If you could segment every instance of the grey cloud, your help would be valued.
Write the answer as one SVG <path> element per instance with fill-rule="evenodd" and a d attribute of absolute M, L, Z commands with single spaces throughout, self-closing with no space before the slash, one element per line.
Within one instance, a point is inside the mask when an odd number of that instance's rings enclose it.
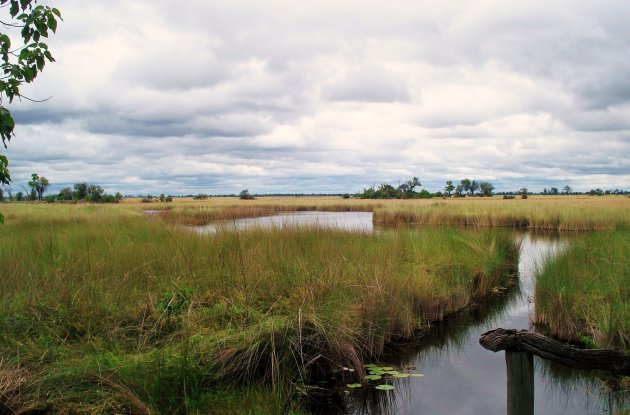
<path fill-rule="evenodd" d="M 387 71 L 377 67 L 364 67 L 359 70 L 352 70 L 341 79 L 325 86 L 323 92 L 323 96 L 329 100 L 338 101 L 388 102 L 399 102 L 406 103 L 410 101 L 410 97 L 407 86 L 401 76 Z"/>
<path fill-rule="evenodd" d="M 254 192 L 329 191 L 356 191 L 373 183 L 394 182 L 416 174 L 429 189 L 442 189 L 444 180 L 469 176 L 493 181 L 498 189 L 553 185 L 555 179 L 580 186 L 628 183 L 628 164 L 621 160 L 629 151 L 630 91 L 625 82 L 630 64 L 629 2 L 507 2 L 502 1 L 447 3 L 394 0 L 387 6 L 354 2 L 281 2 L 227 1 L 173 3 L 165 0 L 104 3 L 62 0 L 59 5 L 65 20 L 49 44 L 57 59 L 27 91 L 54 98 L 45 104 L 19 103 L 11 107 L 18 123 L 17 136 L 8 151 L 16 182 L 25 181 L 33 170 L 46 175 L 56 184 L 86 180 L 126 192 L 235 193 L 244 185 Z"/>

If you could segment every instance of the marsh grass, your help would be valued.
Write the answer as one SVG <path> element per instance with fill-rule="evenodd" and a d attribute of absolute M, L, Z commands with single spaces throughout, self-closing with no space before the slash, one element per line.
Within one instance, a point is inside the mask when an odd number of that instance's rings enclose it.
<path fill-rule="evenodd" d="M 525 200 L 505 200 L 497 198 L 447 199 L 440 201 L 431 200 L 423 203 L 395 204 L 374 208 L 374 224 L 393 225 L 412 224 L 410 225 L 450 225 L 468 227 L 496 227 L 523 228 L 533 230 L 562 231 L 576 231 L 609 230 L 623 224 L 630 224 L 630 204 L 627 198 L 614 196 L 597 198 L 593 197 L 564 196 L 566 197 L 532 197 Z"/>
<path fill-rule="evenodd" d="M 554 335 L 598 347 L 630 350 L 630 232 L 626 226 L 611 231 L 586 234 L 574 240 L 565 250 L 555 257 L 549 259 L 538 273 L 536 279 L 536 321 L 547 326 Z"/>
<path fill-rule="evenodd" d="M 262 197 L 252 201 L 245 201 L 234 198 L 216 198 L 200 201 L 188 199 L 176 199 L 173 204 L 153 203 L 148 209 L 162 211 L 162 215 L 155 215 L 165 222 L 189 225 L 204 225 L 214 220 L 225 220 L 272 215 L 281 212 L 310 211 L 374 211 L 374 224 L 381 225 L 443 225 L 478 228 L 483 227 L 501 227 L 551 231 L 572 231 L 610 230 L 621 224 L 630 224 L 630 198 L 618 196 L 533 196 L 527 199 L 504 200 L 498 197 L 482 198 L 453 198 L 422 200 L 378 200 L 344 199 L 337 197 Z M 129 200 L 121 205 L 139 211 L 147 209 L 147 205 L 134 200 Z"/>
<path fill-rule="evenodd" d="M 11 381 L 0 382 L 0 402 L 16 412 L 32 410 L 81 413 L 287 413 L 296 410 L 301 395 L 309 393 L 310 383 L 342 365 L 355 367 L 360 376 L 364 359 L 381 355 L 389 342 L 411 335 L 446 316 L 493 295 L 512 282 L 518 251 L 509 234 L 432 228 L 370 235 L 319 228 L 295 228 L 253 229 L 246 232 L 221 232 L 205 236 L 155 220 L 148 220 L 141 211 L 127 206 L 11 206 L 4 210 L 7 221 L 0 234 L 0 354 L 3 358 L 1 369 Z"/>

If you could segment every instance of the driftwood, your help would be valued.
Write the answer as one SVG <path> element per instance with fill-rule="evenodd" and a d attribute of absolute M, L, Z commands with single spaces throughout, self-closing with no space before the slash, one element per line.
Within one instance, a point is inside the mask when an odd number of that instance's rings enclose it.
<path fill-rule="evenodd" d="M 545 359 L 558 362 L 569 367 L 580 369 L 592 369 L 608 371 L 618 375 L 630 376 L 630 355 L 611 350 L 601 349 L 579 349 L 566 345 L 535 332 L 527 330 L 504 329 L 498 328 L 482 334 L 479 342 L 483 347 L 494 352 L 504 350 L 512 352 L 524 352 L 531 353 Z"/>

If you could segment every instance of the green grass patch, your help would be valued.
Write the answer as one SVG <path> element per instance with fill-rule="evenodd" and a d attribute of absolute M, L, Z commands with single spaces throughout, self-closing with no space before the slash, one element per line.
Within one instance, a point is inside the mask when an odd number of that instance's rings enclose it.
<path fill-rule="evenodd" d="M 538 273 L 536 280 L 536 319 L 547 326 L 554 335 L 575 341 L 579 341 L 590 347 L 616 348 L 622 350 L 630 351 L 630 232 L 627 227 L 621 227 L 615 230 L 583 235 L 578 239 L 573 240 L 567 248 L 554 258 L 550 258 Z"/>

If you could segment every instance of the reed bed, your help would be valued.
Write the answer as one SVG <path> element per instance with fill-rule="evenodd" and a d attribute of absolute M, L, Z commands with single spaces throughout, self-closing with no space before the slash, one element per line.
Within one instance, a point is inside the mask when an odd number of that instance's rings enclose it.
<path fill-rule="evenodd" d="M 0 408 L 17 412 L 40 411 L 46 413 L 286 413 L 299 411 L 300 397 L 313 391 L 313 381 L 344 365 L 362 373 L 364 358 L 378 358 L 392 341 L 410 336 L 434 322 L 498 293 L 513 282 L 518 250 L 509 234 L 498 232 L 469 232 L 435 228 L 370 235 L 317 228 L 281 228 L 203 235 L 148 219 L 139 210 L 121 206 L 57 206 L 31 205 L 2 207 L 7 220 L 0 234 L 0 338 Z"/>
<path fill-rule="evenodd" d="M 339 197 L 263 197 L 253 200 L 242 200 L 232 197 L 221 197 L 202 200 L 195 200 L 191 198 L 177 198 L 173 203 L 143 203 L 138 199 L 125 200 L 122 206 L 153 214 L 158 219 L 171 224 L 179 224 L 191 226 L 203 226 L 215 221 L 268 216 L 286 212 L 296 212 L 319 211 L 346 212 L 357 211 L 372 212 L 375 208 L 385 206 L 381 201 L 369 201 L 353 199 L 343 199 Z"/>
<path fill-rule="evenodd" d="M 388 205 L 374 208 L 374 223 L 385 225 L 447 225 L 469 227 L 497 227 L 520 228 L 535 230 L 562 231 L 589 231 L 609 230 L 624 224 L 630 224 L 630 199 L 618 196 L 596 197 L 562 196 L 564 197 L 533 197 L 526 199 L 504 200 L 497 197 L 489 198 L 432 200 L 421 203 Z"/>
<path fill-rule="evenodd" d="M 628 228 L 624 227 L 615 230 L 585 235 L 571 243 L 567 249 L 554 258 L 550 258 L 539 271 L 536 280 L 536 321 L 546 326 L 553 335 L 574 341 L 579 341 L 593 347 L 614 348 L 630 352 L 630 233 Z"/>

